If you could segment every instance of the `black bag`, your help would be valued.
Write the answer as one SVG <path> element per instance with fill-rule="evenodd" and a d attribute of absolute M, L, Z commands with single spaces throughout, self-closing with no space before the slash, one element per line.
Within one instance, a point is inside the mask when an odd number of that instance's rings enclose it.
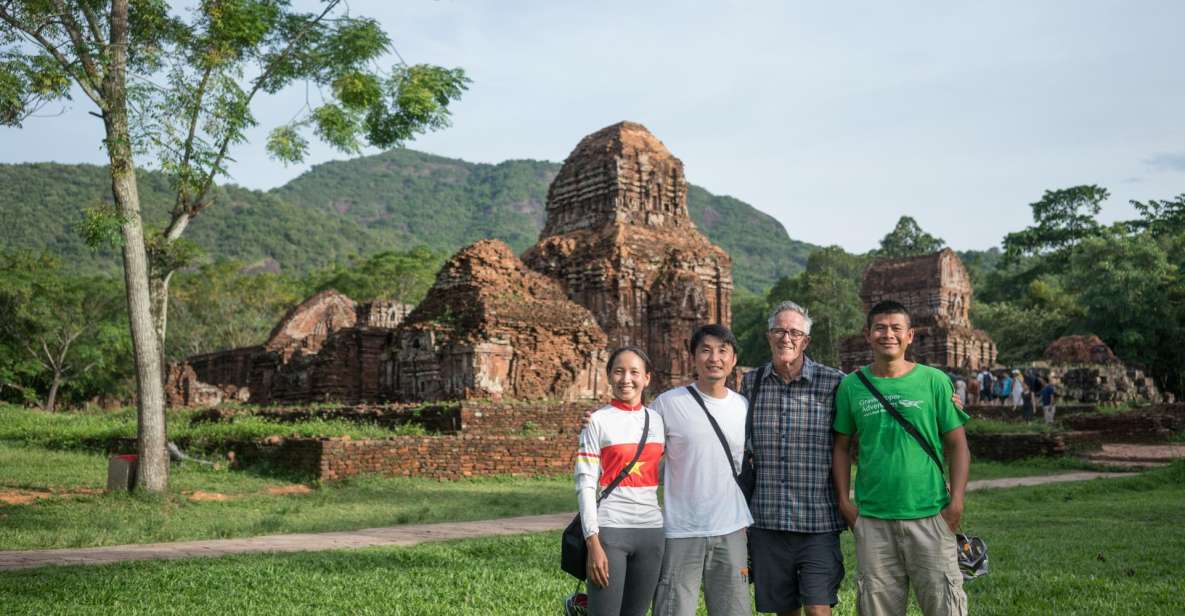
<path fill-rule="evenodd" d="M 753 432 L 755 405 L 760 387 L 770 370 L 770 366 L 768 364 L 758 369 L 752 386 L 748 394 L 748 407 L 745 428 L 744 456 L 741 465 L 740 473 L 737 477 L 737 481 L 741 488 L 747 502 L 751 503 L 757 482 L 755 449 L 753 441 Z"/>
<path fill-rule="evenodd" d="M 735 471 L 736 466 L 727 440 L 717 422 L 708 411 L 705 403 L 700 394 L 693 386 L 689 385 L 687 389 L 703 410 L 718 438 L 725 452 L 729 464 L 729 468 L 747 503 L 751 498 L 756 486 L 756 474 L 752 451 L 749 445 L 751 439 L 752 423 L 752 414 L 751 410 L 747 412 L 746 421 L 746 444 L 739 473 Z"/>
<path fill-rule="evenodd" d="M 561 570 L 583 581 L 587 578 L 587 565 L 588 551 L 583 532 L 581 517 L 579 512 L 565 529 L 562 536 L 561 551 Z M 601 493 L 596 501 L 598 505 L 622 482 L 641 455 L 647 441 L 650 421 L 649 411 L 643 410 L 645 414 L 642 436 L 638 444 L 636 452 L 631 462 L 623 467 L 619 473 L 614 479 Z"/>
<path fill-rule="evenodd" d="M 965 579 L 970 579 L 987 574 L 986 542 L 980 538 L 968 535 L 956 534 L 956 550 L 959 563 Z M 940 474 L 945 475 L 944 466 L 932 444 L 923 437 L 913 424 L 906 420 L 872 383 L 866 376 L 861 369 L 856 369 L 856 375 L 865 387 L 870 391 L 883 407 L 905 430 L 908 434 L 914 438 L 938 467 Z M 971 545 L 978 545 L 978 550 L 983 554 L 982 558 L 977 560 L 971 557 Z"/>

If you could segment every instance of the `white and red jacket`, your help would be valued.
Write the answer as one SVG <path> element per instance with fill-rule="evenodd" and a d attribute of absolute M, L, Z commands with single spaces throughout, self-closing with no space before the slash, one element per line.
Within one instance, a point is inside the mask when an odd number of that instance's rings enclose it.
<path fill-rule="evenodd" d="M 640 405 L 632 407 L 614 399 L 611 404 L 594 412 L 580 436 L 580 446 L 576 455 L 575 478 L 580 513 L 585 537 L 598 533 L 601 526 L 619 528 L 663 528 L 663 518 L 657 496 L 659 468 L 664 449 L 664 425 L 660 415 Z M 650 422 L 647 439 L 641 455 L 612 493 L 597 506 L 596 500 L 599 490 L 608 486 L 634 457 L 641 438 L 646 414 Z"/>

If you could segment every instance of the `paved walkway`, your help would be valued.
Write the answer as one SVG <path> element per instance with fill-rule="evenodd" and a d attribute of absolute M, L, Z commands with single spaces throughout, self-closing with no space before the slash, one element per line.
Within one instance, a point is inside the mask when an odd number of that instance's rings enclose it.
<path fill-rule="evenodd" d="M 136 560 L 167 560 L 195 557 L 214 557 L 235 554 L 313 551 L 381 546 L 410 546 L 425 542 L 561 530 L 570 522 L 575 513 L 563 513 L 480 521 L 411 525 L 338 532 L 277 535 L 245 538 L 50 550 L 0 551 L 0 571 L 33 568 L 54 565 L 94 565 Z M 1110 473 L 1075 472 L 1056 475 L 971 481 L 967 489 L 1002 488 L 1094 479 L 1101 477 L 1124 477 L 1135 473 Z"/>

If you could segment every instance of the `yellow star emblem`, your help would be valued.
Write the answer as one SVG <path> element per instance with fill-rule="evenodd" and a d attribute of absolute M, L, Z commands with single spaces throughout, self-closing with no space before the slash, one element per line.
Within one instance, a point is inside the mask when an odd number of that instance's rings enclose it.
<path fill-rule="evenodd" d="M 636 475 L 640 476 L 642 473 L 642 466 L 646 463 L 643 461 L 638 461 L 633 464 L 629 470 L 628 475 Z"/>

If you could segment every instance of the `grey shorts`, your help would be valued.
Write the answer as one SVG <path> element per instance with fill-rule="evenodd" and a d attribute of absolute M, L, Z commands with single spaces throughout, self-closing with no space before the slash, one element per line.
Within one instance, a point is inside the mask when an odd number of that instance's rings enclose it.
<path fill-rule="evenodd" d="M 816 533 L 799 533 L 750 527 L 750 547 L 753 563 L 756 605 L 758 612 L 792 612 L 806 605 L 835 605 L 838 601 L 838 590 L 845 574 L 838 532 Z"/>

